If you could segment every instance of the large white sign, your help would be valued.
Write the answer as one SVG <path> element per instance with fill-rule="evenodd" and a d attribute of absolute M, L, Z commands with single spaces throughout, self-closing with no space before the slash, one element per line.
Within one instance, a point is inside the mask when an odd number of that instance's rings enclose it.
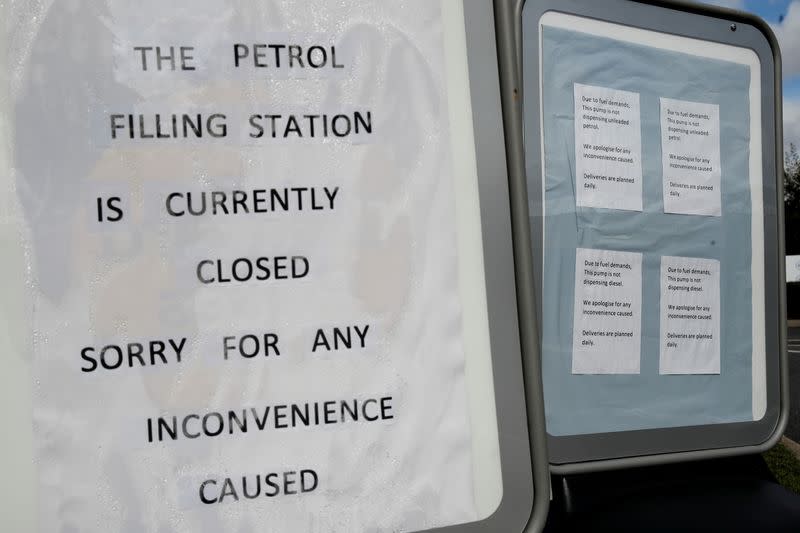
<path fill-rule="evenodd" d="M 31 323 L 36 514 L 41 531 L 198 532 L 413 531 L 474 521 L 493 511 L 476 497 L 496 480 L 476 467 L 466 364 L 453 160 L 445 59 L 446 25 L 439 2 L 394 3 L 288 2 L 278 5 L 249 1 L 225 8 L 206 0 L 181 7 L 170 2 L 107 2 L 100 9 L 82 4 L 53 6 L 24 54 L 27 63 L 14 80 L 14 181 L 6 182 L 29 267 L 23 301 L 32 301 Z"/>

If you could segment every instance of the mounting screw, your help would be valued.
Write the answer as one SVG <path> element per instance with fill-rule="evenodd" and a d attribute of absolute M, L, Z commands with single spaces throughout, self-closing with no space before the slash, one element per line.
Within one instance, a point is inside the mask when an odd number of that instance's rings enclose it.
<path fill-rule="evenodd" d="M 737 25 L 734 23 L 733 22 L 730 26 L 730 30 L 734 32 L 737 30 Z"/>

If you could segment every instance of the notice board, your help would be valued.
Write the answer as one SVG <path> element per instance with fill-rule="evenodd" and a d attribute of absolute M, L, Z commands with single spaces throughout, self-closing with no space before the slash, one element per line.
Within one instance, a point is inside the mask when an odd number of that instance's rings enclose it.
<path fill-rule="evenodd" d="M 677 460 L 673 454 L 766 445 L 780 427 L 782 338 L 778 219 L 780 210 L 776 139 L 776 50 L 764 25 L 735 13 L 693 8 L 668 2 L 566 2 L 562 4 L 524 1 L 521 25 L 521 55 L 529 225 L 540 335 L 539 342 L 551 463 L 577 468 L 633 457 L 652 461 Z"/>

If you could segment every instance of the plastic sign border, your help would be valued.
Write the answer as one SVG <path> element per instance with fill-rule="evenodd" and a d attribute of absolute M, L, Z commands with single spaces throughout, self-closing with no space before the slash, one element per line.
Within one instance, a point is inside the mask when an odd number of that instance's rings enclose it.
<path fill-rule="evenodd" d="M 528 322 L 516 300 L 518 291 L 514 283 L 517 259 L 512 237 L 513 195 L 509 194 L 512 163 L 508 157 L 504 141 L 510 133 L 504 127 L 501 112 L 501 85 L 498 77 L 499 61 L 503 60 L 498 48 L 503 37 L 492 3 L 481 0 L 463 0 L 467 42 L 467 54 L 477 170 L 489 324 L 503 489 L 499 507 L 487 518 L 473 522 L 428 530 L 429 533 L 467 533 L 541 531 L 546 521 L 550 497 L 550 480 L 544 417 L 544 406 L 538 363 L 531 365 L 524 361 L 522 345 Z"/>

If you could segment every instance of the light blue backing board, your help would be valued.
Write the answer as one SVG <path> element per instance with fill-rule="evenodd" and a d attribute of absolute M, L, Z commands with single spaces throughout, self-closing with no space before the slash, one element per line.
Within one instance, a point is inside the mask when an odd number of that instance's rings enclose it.
<path fill-rule="evenodd" d="M 748 167 L 749 151 L 749 68 L 743 65 L 661 50 L 553 27 L 542 28 L 543 69 L 542 74 L 545 174 L 545 231 L 542 294 L 542 362 L 548 433 L 557 436 L 747 421 L 752 420 L 751 204 Z M 637 375 L 575 375 L 571 374 L 575 264 L 575 248 L 593 248 L 643 253 L 641 372 Z M 640 93 L 643 187 L 643 212 L 576 207 L 573 86 L 574 82 Z M 659 375 L 660 259 L 663 255 L 719 259 L 721 303 L 720 333 L 721 375 Z M 663 205 L 660 115 L 660 97 L 718 104 L 720 117 L 722 217 L 664 214 Z"/>

